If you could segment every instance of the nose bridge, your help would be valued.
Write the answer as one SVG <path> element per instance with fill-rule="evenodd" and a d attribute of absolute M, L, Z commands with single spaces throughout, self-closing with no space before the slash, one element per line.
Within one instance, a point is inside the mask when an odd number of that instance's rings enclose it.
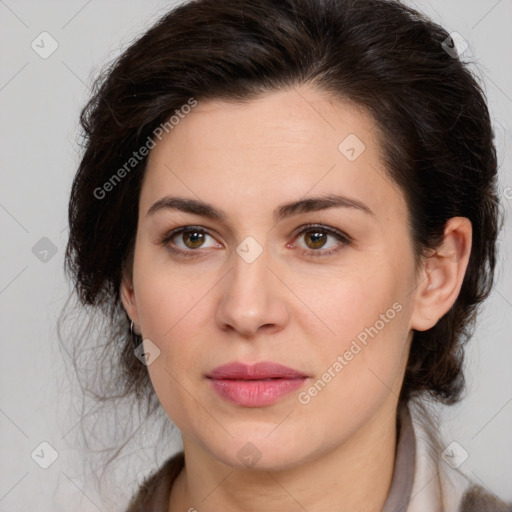
<path fill-rule="evenodd" d="M 234 268 L 229 280 L 229 286 L 233 295 L 238 295 L 246 301 L 250 296 L 252 302 L 256 303 L 260 303 L 265 299 L 268 292 L 268 278 L 270 273 L 267 267 L 270 263 L 269 258 L 270 254 L 268 248 L 264 248 L 254 237 L 248 235 L 237 247 L 233 259 Z"/>
<path fill-rule="evenodd" d="M 236 248 L 236 253 L 233 254 L 233 268 L 226 278 L 223 295 L 217 313 L 217 319 L 224 327 L 229 326 L 246 335 L 254 334 L 261 326 L 280 325 L 286 320 L 287 307 L 278 296 L 275 286 L 275 278 L 266 266 L 271 266 L 270 257 L 270 251 L 262 246 L 254 237 L 246 237 Z"/>
<path fill-rule="evenodd" d="M 266 251 L 264 248 L 253 236 L 247 236 L 240 243 L 236 248 L 236 253 L 245 263 L 250 265 L 257 260 L 262 258 L 261 257 L 265 252 L 264 260 L 268 254 L 268 248 Z"/>

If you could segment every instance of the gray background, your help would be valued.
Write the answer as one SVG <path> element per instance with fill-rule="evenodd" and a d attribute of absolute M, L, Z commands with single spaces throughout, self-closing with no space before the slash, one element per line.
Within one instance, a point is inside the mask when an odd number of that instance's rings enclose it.
<path fill-rule="evenodd" d="M 62 269 L 67 232 L 67 203 L 71 181 L 80 157 L 77 141 L 79 111 L 88 97 L 91 80 L 105 63 L 113 58 L 173 3 L 160 0 L 104 1 L 97 0 L 47 1 L 0 0 L 0 35 L 2 65 L 0 71 L 1 151 L 2 187 L 0 193 L 0 224 L 2 229 L 0 293 L 2 352 L 0 359 L 0 427 L 2 434 L 0 449 L 0 512 L 28 510 L 49 511 L 76 509 L 82 511 L 123 510 L 123 500 L 135 490 L 136 479 L 110 491 L 111 503 L 102 502 L 90 479 L 81 472 L 83 457 L 73 438 L 78 418 L 72 410 L 77 398 L 65 377 L 67 369 L 57 348 L 56 321 L 69 291 Z M 501 194 L 507 213 L 506 226 L 500 237 L 500 256 L 497 287 L 486 304 L 467 354 L 467 396 L 460 405 L 440 410 L 444 422 L 445 445 L 456 440 L 470 455 L 459 469 L 507 500 L 512 500 L 512 370 L 512 323 L 511 226 L 512 185 L 510 144 L 512 111 L 512 74 L 510 55 L 512 48 L 512 1 L 463 0 L 451 1 L 434 0 L 412 3 L 452 31 L 460 33 L 470 45 L 466 54 L 477 60 L 495 124 L 501 171 Z M 59 43 L 56 51 L 44 60 L 30 46 L 45 30 Z M 42 469 L 33 459 L 41 461 L 52 452 L 38 446 L 45 440 L 57 451 L 58 457 L 48 469 Z M 145 474 L 151 466 L 151 457 L 143 459 L 140 453 L 131 458 L 136 474 Z"/>

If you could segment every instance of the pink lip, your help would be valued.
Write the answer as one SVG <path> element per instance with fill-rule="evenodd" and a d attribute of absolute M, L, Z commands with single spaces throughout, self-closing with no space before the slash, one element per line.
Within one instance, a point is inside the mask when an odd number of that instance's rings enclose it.
<path fill-rule="evenodd" d="M 276 363 L 265 361 L 251 365 L 235 362 L 220 366 L 207 375 L 215 391 L 222 397 L 233 403 L 247 407 L 262 407 L 273 403 L 301 387 L 304 383 L 308 376 L 298 371 Z"/>

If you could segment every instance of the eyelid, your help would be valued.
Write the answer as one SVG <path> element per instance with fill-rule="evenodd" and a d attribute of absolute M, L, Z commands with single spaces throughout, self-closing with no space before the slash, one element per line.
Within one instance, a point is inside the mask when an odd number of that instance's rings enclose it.
<path fill-rule="evenodd" d="M 316 257 L 327 256 L 338 252 L 353 242 L 353 238 L 341 231 L 335 228 L 321 224 L 308 224 L 299 227 L 295 231 L 294 240 L 291 245 L 294 245 L 296 240 L 305 233 L 316 231 L 325 233 L 337 239 L 339 243 L 336 247 L 329 249 L 323 249 L 321 248 L 316 250 L 312 249 L 301 249 L 304 255 Z"/>
<path fill-rule="evenodd" d="M 332 236 L 340 242 L 337 247 L 329 249 L 299 249 L 303 255 L 324 256 L 340 251 L 345 246 L 350 245 L 353 241 L 352 237 L 341 231 L 333 227 L 320 224 L 304 224 L 295 229 L 292 235 L 293 241 L 290 245 L 294 245 L 297 238 L 303 234 L 316 230 Z M 169 243 L 172 239 L 183 233 L 191 232 L 195 231 L 200 232 L 215 239 L 215 237 L 210 233 L 211 229 L 198 225 L 183 225 L 167 232 L 158 240 L 157 244 L 165 246 L 173 253 L 188 257 L 201 256 L 205 251 L 200 248 L 187 250 L 170 246 Z"/>
<path fill-rule="evenodd" d="M 294 232 L 294 238 L 306 232 L 315 230 L 322 231 L 347 240 L 348 241 L 353 241 L 352 237 L 345 233 L 333 227 L 322 224 L 314 223 L 312 224 L 306 224 L 298 227 Z"/>
<path fill-rule="evenodd" d="M 172 239 L 183 233 L 186 233 L 196 231 L 208 236 L 215 238 L 210 232 L 211 230 L 202 226 L 194 225 L 184 225 L 168 231 L 161 237 L 158 239 L 157 244 L 160 245 L 165 245 L 169 243 Z M 200 249 L 195 250 L 191 249 L 191 250 L 185 252 L 199 252 Z"/>

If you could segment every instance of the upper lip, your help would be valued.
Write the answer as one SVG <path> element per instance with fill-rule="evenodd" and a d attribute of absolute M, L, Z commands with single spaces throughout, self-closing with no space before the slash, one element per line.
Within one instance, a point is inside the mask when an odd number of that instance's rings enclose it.
<path fill-rule="evenodd" d="M 264 361 L 253 364 L 247 364 L 239 362 L 233 362 L 222 365 L 211 371 L 206 377 L 217 380 L 221 379 L 244 380 L 259 380 L 273 378 L 286 378 L 290 379 L 303 378 L 308 377 L 304 373 L 274 362 Z"/>

